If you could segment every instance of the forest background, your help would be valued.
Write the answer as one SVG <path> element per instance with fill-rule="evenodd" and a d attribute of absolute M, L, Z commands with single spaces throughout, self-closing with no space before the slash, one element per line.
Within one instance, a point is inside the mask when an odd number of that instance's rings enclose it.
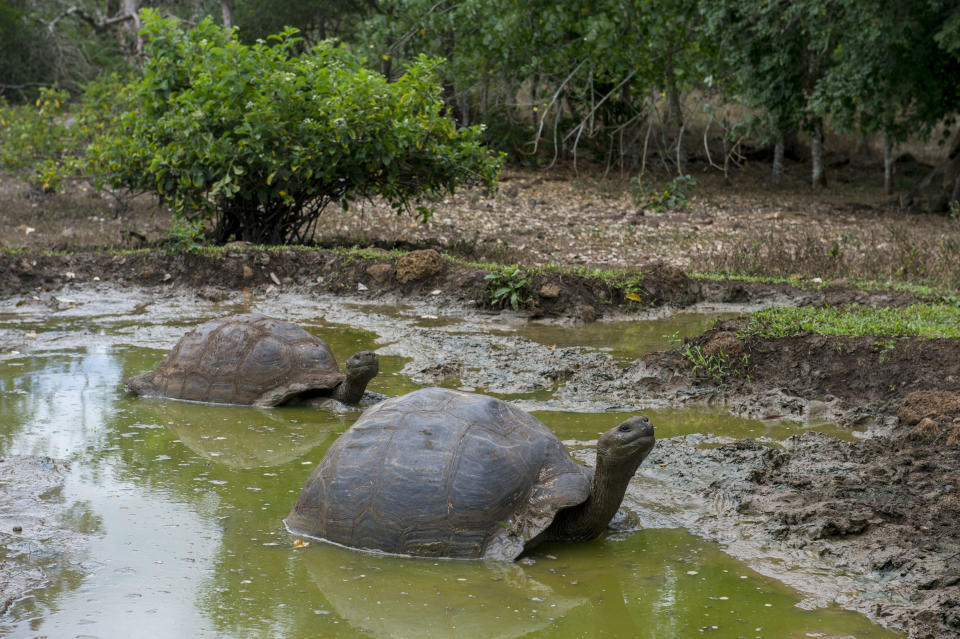
<path fill-rule="evenodd" d="M 139 96 L 124 90 L 149 71 L 151 34 L 144 30 L 144 8 L 159 20 L 176 16 L 183 27 L 229 25 L 240 45 L 282 48 L 284 58 L 315 53 L 317 46 L 329 46 L 351 57 L 347 65 L 380 73 L 389 85 L 410 77 L 409 69 L 436 77 L 436 92 L 443 105 L 434 115 L 452 115 L 457 125 L 519 165 L 538 167 L 564 163 L 632 176 L 635 200 L 669 208 L 685 199 L 692 165 L 714 170 L 729 182 L 737 168 L 757 159 L 770 163 L 770 183 L 781 184 L 786 160 L 805 164 L 812 189 L 829 189 L 831 141 L 848 155 L 874 148 L 881 159 L 884 189 L 903 209 L 956 216 L 960 176 L 960 141 L 954 127 L 960 96 L 960 6 L 948 1 L 812 0 L 788 1 L 718 0 L 577 0 L 569 2 L 450 0 L 296 0 L 280 3 L 257 0 L 44 0 L 1 0 L 0 5 L 0 91 L 7 113 L 0 122 L 0 165 L 41 191 L 57 190 L 72 171 L 98 172 L 111 164 L 90 135 L 78 135 L 75 115 L 85 108 L 95 114 L 81 126 L 107 129 Z M 469 176 L 436 175 L 441 162 L 411 172 L 435 191 L 466 183 L 492 184 L 498 167 L 478 153 L 459 147 L 443 161 L 469 167 Z M 374 185 L 368 176 L 355 179 L 359 192 L 322 191 L 323 204 L 392 190 L 391 203 L 405 209 L 421 192 L 403 183 L 410 175 Z M 209 199 L 209 181 L 200 192 L 184 196 L 179 187 L 157 187 L 156 171 L 150 176 L 154 190 L 184 211 Z M 218 239 L 270 239 L 270 235 L 218 219 Z M 896 169 L 915 161 L 907 150 L 922 149 L 937 165 L 912 177 Z M 304 239 L 297 230 L 312 218 L 302 213 L 273 239 Z M 664 190 L 652 187 L 646 176 L 656 172 L 676 176 Z M 145 187 L 112 174 L 91 177 L 114 186 Z M 88 163 L 64 168 L 66 159 L 84 155 Z M 259 177 L 270 185 L 276 169 Z M 100 155 L 90 161 L 91 145 Z M 231 64 L 219 59 L 221 72 Z"/>

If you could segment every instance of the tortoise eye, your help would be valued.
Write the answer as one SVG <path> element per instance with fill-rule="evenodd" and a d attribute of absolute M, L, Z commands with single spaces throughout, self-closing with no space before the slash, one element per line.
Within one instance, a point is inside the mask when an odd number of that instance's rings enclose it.
<path fill-rule="evenodd" d="M 628 432 L 631 430 L 631 426 L 628 424 L 622 424 L 618 427 L 618 431 L 623 432 Z"/>

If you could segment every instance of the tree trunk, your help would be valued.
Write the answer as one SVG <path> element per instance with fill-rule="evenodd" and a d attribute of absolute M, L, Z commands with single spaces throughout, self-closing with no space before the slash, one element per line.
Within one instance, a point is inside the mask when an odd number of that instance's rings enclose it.
<path fill-rule="evenodd" d="M 672 56 L 667 58 L 665 66 L 665 89 L 667 104 L 667 120 L 675 129 L 677 138 L 675 147 L 678 175 L 684 175 L 687 171 L 687 156 L 682 137 L 684 129 L 683 116 L 679 93 L 677 88 Z"/>
<path fill-rule="evenodd" d="M 778 133 L 776 137 L 774 148 L 772 172 L 772 180 L 773 184 L 778 186 L 782 184 L 784 165 L 785 137 L 783 133 Z"/>
<path fill-rule="evenodd" d="M 826 188 L 827 184 L 824 162 L 824 132 L 822 119 L 818 117 L 814 119 L 811 143 L 812 175 L 812 185 L 814 189 Z"/>
<path fill-rule="evenodd" d="M 458 99 L 459 107 L 461 118 L 460 125 L 466 127 L 471 125 L 470 94 L 469 89 L 464 91 L 460 92 Z"/>
<path fill-rule="evenodd" d="M 958 207 L 958 194 L 960 194 L 960 132 L 958 132 L 952 141 L 947 159 L 938 166 L 911 191 L 906 202 L 907 208 L 913 212 L 946 213 L 951 210 L 951 206 Z"/>
<path fill-rule="evenodd" d="M 481 122 L 485 123 L 487 122 L 488 110 L 489 81 L 485 79 L 481 87 L 480 106 L 480 118 Z"/>
<path fill-rule="evenodd" d="M 385 77 L 388 82 L 392 82 L 392 56 L 388 53 L 381 54 L 380 69 L 380 73 Z"/>
<path fill-rule="evenodd" d="M 227 29 L 231 29 L 235 26 L 233 11 L 234 0 L 219 0 L 223 22 L 223 26 Z"/>
<path fill-rule="evenodd" d="M 531 79 L 530 88 L 530 123 L 535 135 L 539 129 L 537 99 L 539 79 L 539 74 L 534 73 Z"/>
<path fill-rule="evenodd" d="M 143 41 L 139 33 L 141 25 L 139 17 L 140 0 L 122 0 L 121 9 L 123 15 L 133 16 L 131 20 L 123 24 L 122 31 L 132 40 L 135 56 L 138 60 L 142 58 L 143 50 Z"/>
<path fill-rule="evenodd" d="M 890 196 L 893 192 L 894 160 L 895 162 L 894 152 L 893 135 L 888 131 L 884 131 L 883 138 L 883 153 L 884 175 L 884 193 Z"/>

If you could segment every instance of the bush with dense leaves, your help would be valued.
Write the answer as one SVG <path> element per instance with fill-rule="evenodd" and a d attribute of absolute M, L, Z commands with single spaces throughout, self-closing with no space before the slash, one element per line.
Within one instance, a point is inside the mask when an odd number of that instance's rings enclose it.
<path fill-rule="evenodd" d="M 69 121 L 63 112 L 68 98 L 66 92 L 55 89 L 41 89 L 40 96 L 34 105 L 5 105 L 0 101 L 0 167 L 42 192 L 57 190 L 60 178 L 60 168 L 65 157 L 69 155 L 72 146 L 68 141 L 72 137 Z"/>
<path fill-rule="evenodd" d="M 148 11 L 143 14 L 148 59 L 142 79 L 132 86 L 137 106 L 124 113 L 109 133 L 90 146 L 87 156 L 102 182 L 114 187 L 152 191 L 171 204 L 176 214 L 189 220 L 213 219 L 217 241 L 238 239 L 267 243 L 308 240 L 320 214 L 332 202 L 346 210 L 353 200 L 381 195 L 399 212 L 416 210 L 425 219 L 430 211 L 417 203 L 471 183 L 494 187 L 501 162 L 481 145 L 479 127 L 459 129 L 445 113 L 434 60 L 419 57 L 394 84 L 364 67 L 361 60 L 339 46 L 324 42 L 295 57 L 296 36 L 293 29 L 250 46 L 239 43 L 234 34 L 206 20 L 186 31 L 176 21 Z"/>
<path fill-rule="evenodd" d="M 68 92 L 57 88 L 41 88 L 35 104 L 7 105 L 0 101 L 0 168 L 30 185 L 36 192 L 48 193 L 58 191 L 69 181 L 92 179 L 84 157 L 86 148 L 118 122 L 121 113 L 130 108 L 130 79 L 118 74 L 105 74 L 86 84 L 80 100 L 71 103 Z"/>

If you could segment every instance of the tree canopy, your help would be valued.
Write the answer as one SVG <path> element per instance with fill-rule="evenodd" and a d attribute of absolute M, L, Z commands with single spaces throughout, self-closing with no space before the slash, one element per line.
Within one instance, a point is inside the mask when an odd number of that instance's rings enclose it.
<path fill-rule="evenodd" d="M 799 133 L 811 142 L 814 183 L 825 183 L 823 139 L 826 131 L 882 137 L 889 165 L 896 146 L 909 138 L 950 137 L 960 94 L 960 5 L 942 0 L 893 3 L 876 0 L 813 0 L 758 2 L 748 0 L 574 0 L 567 2 L 488 0 L 298 0 L 280 4 L 256 0 L 232 0 L 237 41 L 251 46 L 288 26 L 299 29 L 297 42 L 272 43 L 295 57 L 333 40 L 392 82 L 422 63 L 422 55 L 446 60 L 432 67 L 439 75 L 442 101 L 461 125 L 485 124 L 484 139 L 524 160 L 582 156 L 637 172 L 653 162 L 674 173 L 685 174 L 693 120 L 717 116 L 724 141 L 746 134 L 755 145 L 771 145 L 782 158 L 784 142 Z M 148 57 L 130 24 L 140 22 L 133 10 L 153 6 L 193 24 L 221 21 L 221 3 L 198 0 L 126 0 L 105 5 L 95 0 L 1 0 L 0 9 L 0 47 L 9 54 L 0 59 L 0 94 L 13 101 L 33 101 L 40 87 L 54 84 L 75 92 L 98 71 L 142 66 Z M 45 55 L 43 47 L 27 45 L 42 40 L 57 52 L 82 51 L 83 56 Z"/>

